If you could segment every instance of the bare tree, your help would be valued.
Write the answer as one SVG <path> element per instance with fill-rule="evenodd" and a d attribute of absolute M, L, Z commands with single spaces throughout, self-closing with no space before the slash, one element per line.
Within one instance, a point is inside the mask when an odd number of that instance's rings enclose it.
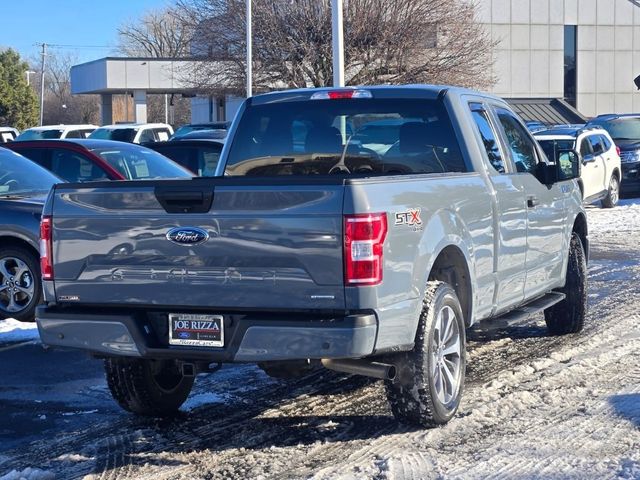
<path fill-rule="evenodd" d="M 149 11 L 138 20 L 131 20 L 123 25 L 118 29 L 119 41 L 118 51 L 126 56 L 135 56 L 176 59 L 189 56 L 192 39 L 192 28 L 181 20 L 174 9 L 167 8 Z M 190 101 L 172 93 L 166 101 L 164 95 L 148 95 L 148 120 L 154 122 L 165 122 L 165 101 L 169 102 L 170 118 L 175 125 L 186 123 L 190 120 Z"/>
<path fill-rule="evenodd" d="M 177 16 L 174 9 L 168 8 L 149 11 L 139 19 L 129 21 L 118 28 L 119 44 L 118 50 L 128 56 L 139 56 L 159 58 L 175 58 L 189 56 L 190 50 L 192 29 Z"/>
<path fill-rule="evenodd" d="M 51 50 L 47 57 L 45 72 L 45 87 L 44 116 L 43 120 L 45 124 L 68 124 L 89 123 L 96 124 L 99 120 L 99 97 L 95 95 L 71 95 L 70 73 L 71 67 L 78 62 L 74 55 Z M 31 62 L 31 67 L 36 73 L 35 78 L 40 79 L 40 59 L 34 58 Z"/>
<path fill-rule="evenodd" d="M 476 18 L 476 8 L 473 0 L 345 0 L 345 81 L 351 85 L 382 83 L 444 83 L 479 88 L 489 87 L 493 82 L 491 71 L 493 44 L 488 33 Z M 254 78 L 256 90 L 270 90 L 276 88 L 319 86 L 331 85 L 332 79 L 331 24 L 330 0 L 253 0 Z M 210 81 L 210 90 L 222 89 L 242 92 L 245 72 L 245 0 L 179 0 L 176 12 L 183 23 L 189 25 L 195 33 L 193 52 L 215 61 L 197 75 L 201 82 Z"/>

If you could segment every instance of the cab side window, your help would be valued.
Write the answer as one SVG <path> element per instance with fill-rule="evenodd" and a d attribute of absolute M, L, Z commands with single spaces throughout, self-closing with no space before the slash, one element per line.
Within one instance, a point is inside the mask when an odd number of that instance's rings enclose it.
<path fill-rule="evenodd" d="M 153 142 L 157 140 L 156 139 L 154 135 L 153 130 L 149 129 L 145 129 L 147 130 L 143 130 L 141 134 L 139 139 L 139 143 Z"/>
<path fill-rule="evenodd" d="M 535 173 L 538 162 L 534 141 L 530 136 L 522 125 L 512 113 L 505 109 L 497 108 L 496 111 L 500 123 L 503 129 L 508 146 L 511 152 L 512 159 L 515 164 L 517 172 L 522 172 Z"/>
<path fill-rule="evenodd" d="M 504 160 L 498 144 L 497 137 L 493 129 L 489 119 L 489 115 L 482 105 L 477 103 L 471 103 L 469 106 L 471 110 L 473 119 L 477 127 L 490 163 L 495 170 L 500 173 L 505 173 L 506 171 Z"/>

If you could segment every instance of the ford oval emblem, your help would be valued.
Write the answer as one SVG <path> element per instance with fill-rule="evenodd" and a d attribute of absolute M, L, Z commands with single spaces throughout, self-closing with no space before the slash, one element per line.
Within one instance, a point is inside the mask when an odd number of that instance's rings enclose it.
<path fill-rule="evenodd" d="M 190 336 L 189 332 L 179 332 L 178 335 L 179 338 L 184 339 L 189 339 L 190 337 Z"/>
<path fill-rule="evenodd" d="M 172 242 L 184 246 L 191 246 L 200 244 L 208 240 L 209 236 L 208 231 L 195 227 L 177 227 L 169 230 L 166 235 L 166 238 Z"/>

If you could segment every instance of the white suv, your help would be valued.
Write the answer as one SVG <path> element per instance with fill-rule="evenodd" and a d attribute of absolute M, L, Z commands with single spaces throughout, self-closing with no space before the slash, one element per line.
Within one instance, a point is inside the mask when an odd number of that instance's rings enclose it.
<path fill-rule="evenodd" d="M 102 139 L 120 141 L 139 144 L 149 142 L 167 141 L 173 134 L 173 129 L 170 125 L 161 123 L 149 123 L 145 124 L 123 124 L 107 125 L 99 128 L 92 133 L 89 138 L 96 139 Z"/>
<path fill-rule="evenodd" d="M 90 124 L 82 124 L 80 125 L 54 125 L 34 127 L 24 130 L 21 134 L 17 136 L 15 140 L 38 140 L 55 139 L 78 138 L 86 138 L 98 127 Z"/>
<path fill-rule="evenodd" d="M 621 163 L 618 148 L 605 129 L 598 128 L 570 127 L 557 127 L 538 132 L 534 135 L 550 160 L 555 160 L 557 150 L 574 149 L 578 151 L 582 159 L 582 168 L 579 182 L 585 203 L 591 203 L 600 200 L 603 207 L 612 208 L 618 203 L 621 177 Z"/>

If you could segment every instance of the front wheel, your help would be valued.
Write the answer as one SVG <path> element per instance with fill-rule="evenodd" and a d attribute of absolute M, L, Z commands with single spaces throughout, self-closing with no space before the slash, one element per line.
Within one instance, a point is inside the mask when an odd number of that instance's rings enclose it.
<path fill-rule="evenodd" d="M 122 357 L 124 358 L 107 358 L 104 364 L 108 386 L 113 397 L 124 410 L 141 415 L 161 417 L 174 415 L 187 398 L 193 386 L 194 378 L 183 375 L 177 362 L 168 360 L 150 360 Z"/>
<path fill-rule="evenodd" d="M 565 286 L 558 291 L 565 294 L 564 300 L 545 310 L 544 314 L 549 333 L 556 335 L 572 333 L 582 331 L 587 311 L 587 271 L 586 258 L 582 242 L 577 234 L 573 233 L 571 239 Z"/>
<path fill-rule="evenodd" d="M 612 175 L 609 185 L 607 195 L 602 201 L 602 207 L 607 208 L 612 208 L 616 206 L 619 200 L 619 193 L 620 183 L 616 175 Z"/>
<path fill-rule="evenodd" d="M 402 423 L 426 427 L 431 427 L 448 422 L 455 414 L 458 408 L 462 394 L 465 376 L 466 359 L 465 354 L 465 325 L 461 307 L 455 291 L 447 284 L 439 281 L 428 282 L 413 350 L 397 355 L 393 360 L 398 368 L 398 383 L 386 381 L 386 391 L 392 412 L 396 419 Z"/>

